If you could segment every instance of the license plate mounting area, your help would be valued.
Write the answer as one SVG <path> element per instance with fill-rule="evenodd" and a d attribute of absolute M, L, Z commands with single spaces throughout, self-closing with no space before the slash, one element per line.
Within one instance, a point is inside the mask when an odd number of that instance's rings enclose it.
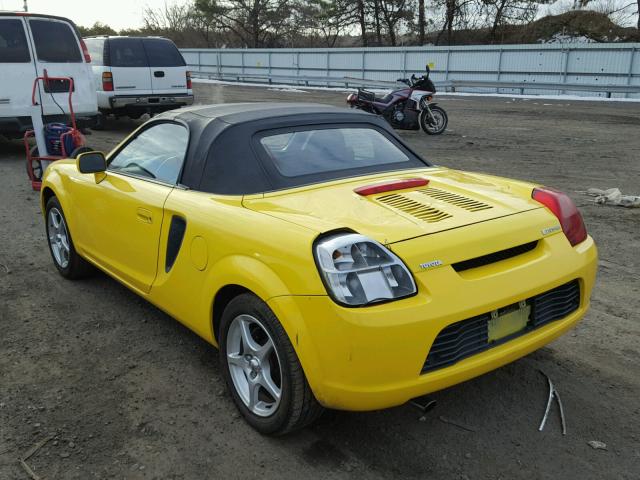
<path fill-rule="evenodd" d="M 531 305 L 526 301 L 523 301 L 495 310 L 491 312 L 491 317 L 488 322 L 488 342 L 492 343 L 503 339 L 521 331 L 527 327 L 531 313 Z"/>

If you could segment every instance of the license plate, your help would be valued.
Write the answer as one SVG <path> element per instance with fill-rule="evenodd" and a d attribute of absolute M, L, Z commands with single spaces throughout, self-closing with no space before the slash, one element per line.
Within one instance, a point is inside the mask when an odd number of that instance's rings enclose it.
<path fill-rule="evenodd" d="M 504 338 L 523 330 L 527 325 L 531 311 L 531 307 L 525 301 L 491 312 L 491 318 L 488 322 L 488 340 L 490 343 Z"/>

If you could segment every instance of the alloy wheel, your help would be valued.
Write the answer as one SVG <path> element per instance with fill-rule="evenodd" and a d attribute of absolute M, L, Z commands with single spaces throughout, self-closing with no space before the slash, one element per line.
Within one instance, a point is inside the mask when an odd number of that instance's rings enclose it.
<path fill-rule="evenodd" d="M 59 267 L 63 269 L 68 267 L 70 259 L 70 245 L 68 232 L 65 220 L 61 213 L 57 208 L 54 207 L 49 210 L 47 221 L 47 231 L 49 240 L 49 244 L 55 260 Z"/>
<path fill-rule="evenodd" d="M 235 390 L 246 407 L 254 414 L 261 417 L 268 417 L 274 414 L 279 406 L 282 394 L 282 372 L 280 360 L 272 338 L 262 323 L 252 315 L 242 314 L 234 318 L 229 327 L 226 342 L 227 363 Z"/>

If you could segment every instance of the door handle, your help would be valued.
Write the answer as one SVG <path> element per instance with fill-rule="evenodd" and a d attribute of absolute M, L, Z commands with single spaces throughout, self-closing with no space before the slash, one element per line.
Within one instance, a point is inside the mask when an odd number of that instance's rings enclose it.
<path fill-rule="evenodd" d="M 157 78 L 161 78 L 165 76 L 165 72 L 163 71 L 156 71 L 155 70 L 154 75 Z"/>
<path fill-rule="evenodd" d="M 150 211 L 143 208 L 138 208 L 137 211 L 137 219 L 142 222 L 145 223 L 151 224 L 153 221 L 153 216 L 151 212 Z"/>

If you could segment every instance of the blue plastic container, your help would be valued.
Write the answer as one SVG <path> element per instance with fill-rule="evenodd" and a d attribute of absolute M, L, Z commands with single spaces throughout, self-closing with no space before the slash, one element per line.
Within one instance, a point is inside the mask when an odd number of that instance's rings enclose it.
<path fill-rule="evenodd" d="M 62 123 L 50 123 L 45 125 L 44 129 L 44 133 L 47 151 L 47 154 L 53 156 L 63 156 L 61 138 L 62 135 L 72 130 L 72 128 Z M 70 155 L 74 149 L 74 142 L 73 137 L 70 135 L 64 138 L 64 145 L 67 155 Z"/>

